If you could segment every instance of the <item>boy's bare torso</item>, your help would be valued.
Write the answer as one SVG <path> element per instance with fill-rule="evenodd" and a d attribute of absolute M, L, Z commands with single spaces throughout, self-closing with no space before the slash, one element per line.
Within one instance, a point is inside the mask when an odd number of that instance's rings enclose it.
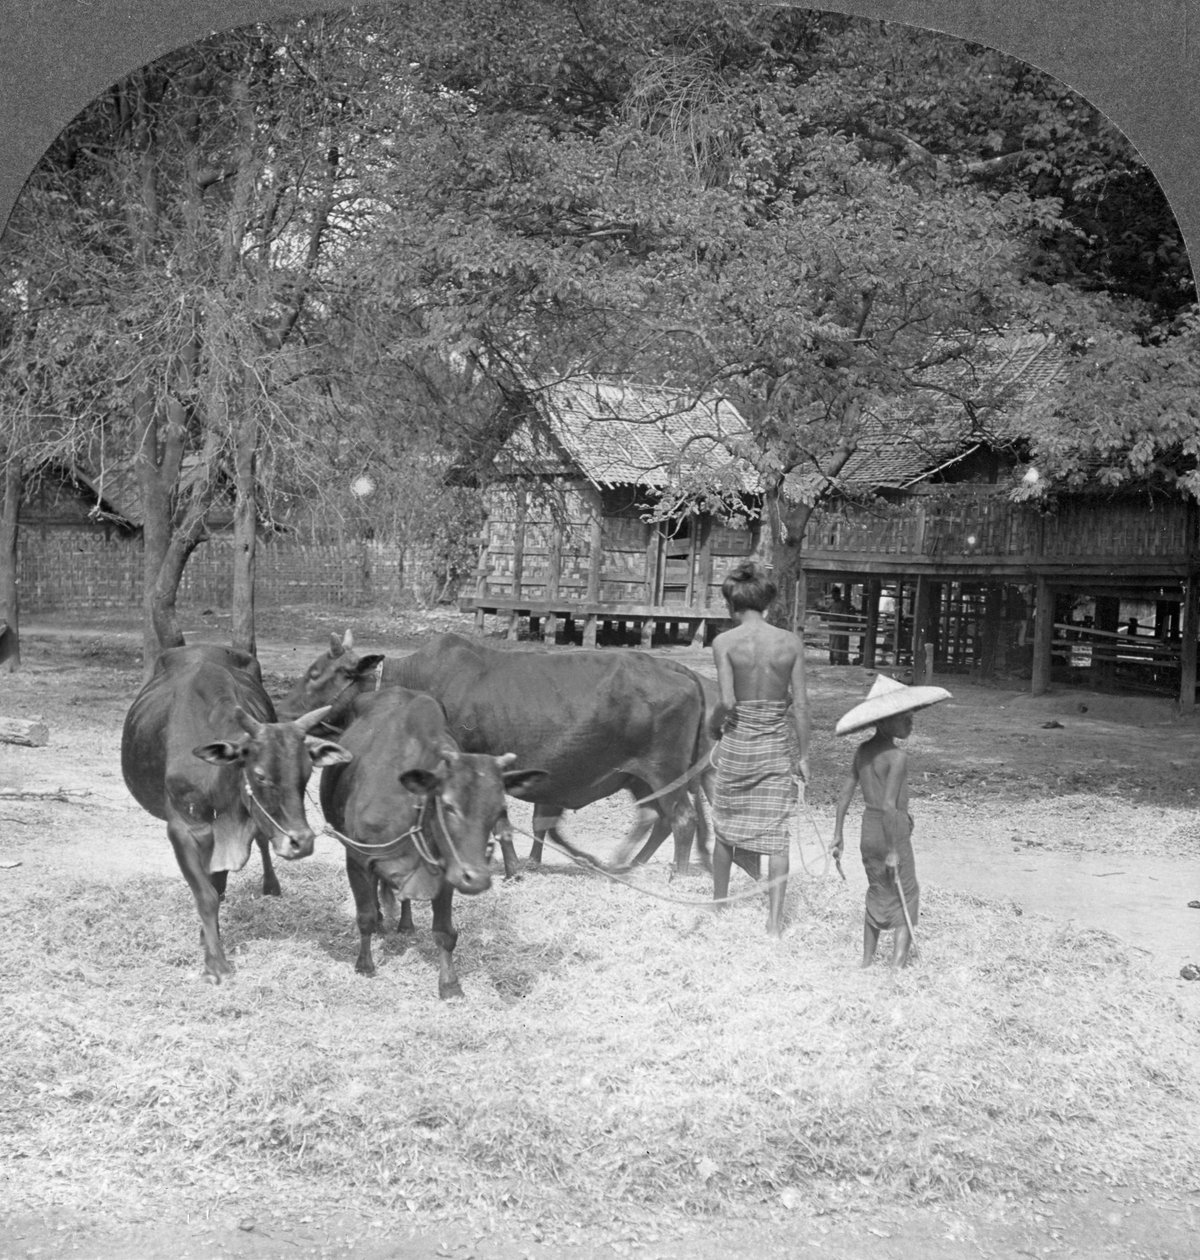
<path fill-rule="evenodd" d="M 906 777 L 906 753 L 896 746 L 891 738 L 877 734 L 857 748 L 853 770 L 866 806 L 881 809 L 894 808 L 907 813 L 908 795 Z"/>

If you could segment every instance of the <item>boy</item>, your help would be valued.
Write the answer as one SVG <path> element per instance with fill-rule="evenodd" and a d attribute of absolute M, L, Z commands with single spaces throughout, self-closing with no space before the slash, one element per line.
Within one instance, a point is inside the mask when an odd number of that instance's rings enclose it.
<path fill-rule="evenodd" d="M 895 743 L 912 735 L 914 711 L 950 698 L 946 689 L 929 686 L 909 687 L 880 674 L 866 699 L 843 717 L 834 729 L 839 736 L 875 726 L 875 733 L 857 749 L 837 803 L 832 854 L 839 863 L 844 848 L 843 823 L 856 789 L 861 787 L 865 803 L 861 831 L 861 854 L 868 881 L 864 921 L 862 967 L 873 964 L 880 931 L 894 928 L 892 966 L 906 967 L 912 945 L 912 931 L 919 914 L 919 890 L 911 841 L 912 821 L 908 808 L 906 753 Z"/>
<path fill-rule="evenodd" d="M 776 586 L 757 563 L 750 561 L 737 566 L 723 581 L 722 591 L 735 626 L 717 636 L 712 644 L 722 702 L 712 718 L 712 734 L 721 739 L 713 804 L 715 839 L 713 861 L 714 897 L 719 901 L 727 895 L 734 849 L 768 854 L 768 934 L 780 938 L 789 862 L 790 826 L 797 799 L 796 775 L 807 781 L 809 736 L 802 639 L 767 623 L 764 614 L 775 598 Z"/>

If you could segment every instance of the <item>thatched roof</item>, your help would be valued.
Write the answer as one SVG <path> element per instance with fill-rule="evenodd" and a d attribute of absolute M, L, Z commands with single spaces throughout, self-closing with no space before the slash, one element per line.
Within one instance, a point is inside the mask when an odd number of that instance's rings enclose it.
<path fill-rule="evenodd" d="M 758 475 L 748 463 L 736 457 L 720 439 L 745 440 L 749 427 L 732 402 L 719 396 L 694 394 L 663 387 L 580 377 L 531 391 L 536 413 L 508 442 L 498 463 L 507 474 L 581 473 L 598 486 L 629 484 L 659 489 L 686 479 L 753 494 L 762 489 Z M 839 486 L 858 492 L 909 487 L 981 448 L 1009 445 L 1030 434 L 1039 410 L 1053 406 L 1064 373 L 1065 353 L 1050 336 L 1030 333 L 997 335 L 962 359 L 951 358 L 922 375 L 926 384 L 864 421 L 857 449 L 837 479 Z M 826 484 L 816 473 L 801 471 L 787 477 L 785 494 L 805 499 Z"/>
<path fill-rule="evenodd" d="M 854 489 L 904 489 L 985 446 L 1002 446 L 1029 436 L 1039 411 L 1053 406 L 1064 375 L 1065 356 L 1059 344 L 1044 334 L 1012 334 L 988 340 L 983 356 L 975 355 L 971 363 L 950 361 L 928 374 L 930 388 L 918 389 L 880 415 L 866 419 L 856 451 L 838 477 L 839 484 Z"/>
<path fill-rule="evenodd" d="M 721 440 L 747 433 L 747 424 L 731 402 L 716 396 L 702 396 L 658 386 L 580 377 L 544 387 L 536 392 L 536 417 L 507 442 L 502 467 L 542 472 L 579 472 L 598 486 L 633 485 L 664 489 L 684 475 L 711 475 L 748 492 L 757 488 L 754 470 L 731 454 Z"/>

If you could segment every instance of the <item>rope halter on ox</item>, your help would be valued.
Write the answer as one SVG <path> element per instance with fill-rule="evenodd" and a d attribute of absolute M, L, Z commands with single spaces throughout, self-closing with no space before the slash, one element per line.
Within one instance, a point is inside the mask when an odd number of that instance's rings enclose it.
<path fill-rule="evenodd" d="M 397 856 L 405 841 L 410 840 L 419 858 L 431 871 L 445 875 L 447 868 L 447 859 L 438 854 L 425 830 L 428 819 L 430 795 L 422 795 L 418 800 L 416 816 L 410 827 L 391 839 L 376 843 L 358 841 L 340 832 L 326 822 L 323 831 L 337 840 L 349 850 L 367 858 L 385 858 Z M 443 804 L 439 796 L 432 796 L 437 824 L 441 832 L 441 841 L 451 860 L 461 868 L 463 864 L 446 822 Z"/>

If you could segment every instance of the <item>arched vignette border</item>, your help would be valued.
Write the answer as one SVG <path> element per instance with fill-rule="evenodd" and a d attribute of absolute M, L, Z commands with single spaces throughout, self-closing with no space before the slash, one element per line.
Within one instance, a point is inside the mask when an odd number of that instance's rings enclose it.
<path fill-rule="evenodd" d="M 1200 84 L 1192 31 L 1200 11 L 1200 0 L 825 0 L 802 5 L 936 30 L 1000 49 L 1059 77 L 1100 109 L 1125 133 L 1154 171 L 1178 220 L 1195 269 L 1200 243 Z M 350 6 L 335 0 L 45 0 L 0 0 L 0 228 L 40 156 L 64 126 L 92 99 L 126 72 L 209 33 L 254 22 Z"/>

